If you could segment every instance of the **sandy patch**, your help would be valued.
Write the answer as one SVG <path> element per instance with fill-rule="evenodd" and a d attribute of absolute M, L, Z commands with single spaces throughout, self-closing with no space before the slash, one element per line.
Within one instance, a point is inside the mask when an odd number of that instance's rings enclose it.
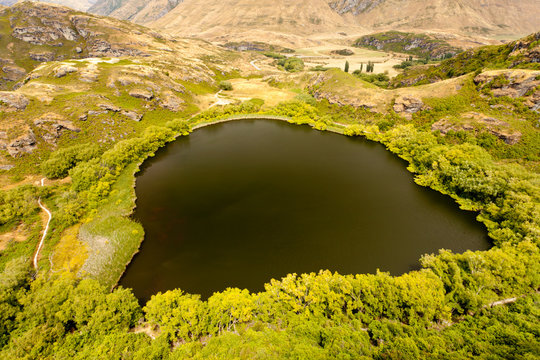
<path fill-rule="evenodd" d="M 14 241 L 17 242 L 22 242 L 26 241 L 27 237 L 26 231 L 24 225 L 20 224 L 18 227 L 13 230 L 0 235 L 0 251 L 2 251 L 6 249 L 10 242 Z"/>

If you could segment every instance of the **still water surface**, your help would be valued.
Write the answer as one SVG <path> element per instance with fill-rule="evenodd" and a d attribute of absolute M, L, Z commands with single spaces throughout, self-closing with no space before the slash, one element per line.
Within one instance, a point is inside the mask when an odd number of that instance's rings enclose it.
<path fill-rule="evenodd" d="M 436 252 L 440 247 L 457 251 L 486 249 L 490 246 L 483 226 L 474 220 L 475 214 L 461 211 L 451 199 L 429 189 L 416 185 L 404 162 L 385 150 L 383 146 L 360 138 L 351 138 L 276 121 L 243 120 L 206 127 L 165 147 L 143 165 L 136 184 L 137 208 L 134 217 L 143 224 L 146 234 L 141 250 L 130 265 L 121 281 L 121 285 L 132 288 L 137 296 L 144 302 L 157 292 L 177 288 L 207 297 L 228 287 L 248 288 L 253 291 L 263 290 L 263 284 L 273 278 L 279 279 L 289 273 L 316 272 L 320 269 L 329 269 L 343 274 L 372 273 L 379 269 L 396 275 L 419 267 L 418 260 L 422 254 Z"/>

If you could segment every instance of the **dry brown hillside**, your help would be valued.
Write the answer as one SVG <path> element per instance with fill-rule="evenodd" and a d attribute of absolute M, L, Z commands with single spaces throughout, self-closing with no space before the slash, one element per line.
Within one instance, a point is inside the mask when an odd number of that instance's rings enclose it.
<path fill-rule="evenodd" d="M 150 1 L 146 0 L 97 0 L 93 6 L 88 9 L 89 12 L 100 15 L 105 15 L 134 22 L 141 24 L 148 23 L 155 20 L 164 15 L 175 7 L 182 0 L 154 0 Z"/>
<path fill-rule="evenodd" d="M 470 35 L 510 36 L 515 37 L 532 33 L 540 29 L 540 0 L 428 0 L 329 0 L 330 6 L 337 12 L 375 30 L 397 29 L 410 30 L 445 30 Z"/>
<path fill-rule="evenodd" d="M 78 10 L 85 11 L 91 7 L 97 0 L 39 0 L 42 2 L 60 5 L 72 8 Z M 10 6 L 14 4 L 24 0 L 0 0 L 0 8 L 2 5 L 6 6 Z"/>
<path fill-rule="evenodd" d="M 273 33 L 275 38 L 279 40 L 280 34 L 293 34 L 299 36 L 308 36 L 315 33 L 349 31 L 352 27 L 342 17 L 330 8 L 326 0 L 297 0 L 292 2 L 287 0 L 211 0 L 202 2 L 198 0 L 186 0 L 166 15 L 155 21 L 152 26 L 166 31 L 174 35 L 195 36 L 214 40 L 219 38 L 226 33 L 233 37 L 260 39 L 260 32 Z"/>

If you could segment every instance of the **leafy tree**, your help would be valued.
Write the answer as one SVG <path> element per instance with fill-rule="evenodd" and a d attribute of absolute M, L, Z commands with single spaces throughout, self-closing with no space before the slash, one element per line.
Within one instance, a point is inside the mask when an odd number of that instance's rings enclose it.
<path fill-rule="evenodd" d="M 304 68 L 304 63 L 302 59 L 295 57 L 288 57 L 290 58 L 285 58 L 278 61 L 278 65 L 283 67 L 286 71 L 291 72 L 295 72 L 302 71 Z"/>
<path fill-rule="evenodd" d="M 42 172 L 49 178 L 53 179 L 66 177 L 68 175 L 68 171 L 80 162 L 84 162 L 96 157 L 100 154 L 100 147 L 94 144 L 80 144 L 55 151 L 48 160 L 42 163 L 41 168 Z"/>
<path fill-rule="evenodd" d="M 247 323 L 253 319 L 253 313 L 256 307 L 254 296 L 250 294 L 248 290 L 233 289 L 229 288 L 223 292 L 216 293 L 208 299 L 208 306 L 210 323 L 210 327 L 217 333 L 234 330 L 236 333 L 236 325 L 240 323 Z"/>
<path fill-rule="evenodd" d="M 159 326 L 163 336 L 172 341 L 179 339 L 186 341 L 191 341 L 199 339 L 203 335 L 208 333 L 208 325 L 207 304 L 201 301 L 198 295 L 185 294 L 182 290 L 178 289 L 154 295 L 144 308 L 147 320 L 152 324 Z"/>
<path fill-rule="evenodd" d="M 219 88 L 222 90 L 228 91 L 233 90 L 233 87 L 231 82 L 229 81 L 221 81 L 219 85 Z"/>

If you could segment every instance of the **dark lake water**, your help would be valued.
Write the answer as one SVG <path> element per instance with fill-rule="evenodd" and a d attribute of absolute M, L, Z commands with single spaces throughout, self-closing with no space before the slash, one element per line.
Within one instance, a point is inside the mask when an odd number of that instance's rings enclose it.
<path fill-rule="evenodd" d="M 137 178 L 137 207 L 134 217 L 143 224 L 146 234 L 141 250 L 129 266 L 120 284 L 132 288 L 142 302 L 157 292 L 177 288 L 207 297 L 228 287 L 237 287 L 259 292 L 272 277 L 278 279 L 290 273 L 316 272 L 322 268 L 345 274 L 372 273 L 379 269 L 397 275 L 419 267 L 419 256 L 445 248 L 460 252 L 469 249 L 486 249 L 490 246 L 484 227 L 475 221 L 475 214 L 459 210 L 453 200 L 432 190 L 416 185 L 404 162 L 385 150 L 383 146 L 360 138 L 352 138 L 277 121 L 243 120 L 202 128 L 160 150 L 155 157 L 145 162 Z"/>

